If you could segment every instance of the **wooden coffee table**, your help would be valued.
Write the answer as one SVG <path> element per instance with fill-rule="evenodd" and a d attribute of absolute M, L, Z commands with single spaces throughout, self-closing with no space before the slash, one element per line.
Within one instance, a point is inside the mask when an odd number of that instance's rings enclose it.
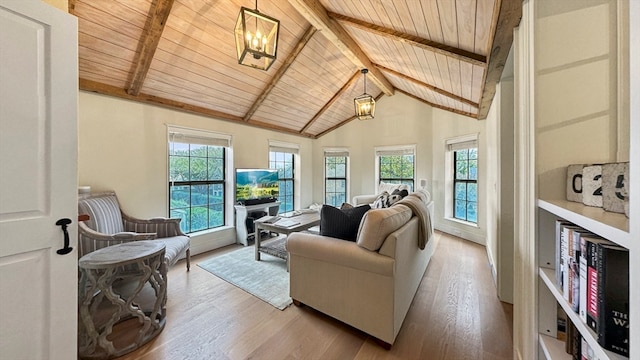
<path fill-rule="evenodd" d="M 282 217 L 280 219 L 297 223 L 291 226 L 282 226 L 280 221 L 273 223 L 266 223 L 264 218 L 259 219 L 254 222 L 255 232 L 255 257 L 256 261 L 260 261 L 260 254 L 261 252 L 281 258 L 288 262 L 288 255 L 285 247 L 286 243 L 286 238 L 276 239 L 262 244 L 260 233 L 260 229 L 287 235 L 294 232 L 304 231 L 320 223 L 320 213 L 315 211 L 311 213 L 305 213 L 290 217 Z"/>

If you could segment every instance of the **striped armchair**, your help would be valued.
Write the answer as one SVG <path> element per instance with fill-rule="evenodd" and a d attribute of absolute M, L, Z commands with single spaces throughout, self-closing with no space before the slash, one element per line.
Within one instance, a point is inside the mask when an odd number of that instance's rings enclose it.
<path fill-rule="evenodd" d="M 78 202 L 78 215 L 89 215 L 89 220 L 79 222 L 79 239 L 78 243 L 79 257 L 101 248 L 126 242 L 142 240 L 155 240 L 161 241 L 166 245 L 165 256 L 166 267 L 173 266 L 184 254 L 188 271 L 190 268 L 190 238 L 180 230 L 180 219 L 155 218 L 147 220 L 137 219 L 127 215 L 120 208 L 115 192 L 103 192 L 91 194 L 80 195 Z"/>

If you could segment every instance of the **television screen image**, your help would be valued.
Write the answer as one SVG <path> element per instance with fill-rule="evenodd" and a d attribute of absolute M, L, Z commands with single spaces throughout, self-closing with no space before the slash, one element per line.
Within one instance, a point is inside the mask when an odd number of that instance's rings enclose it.
<path fill-rule="evenodd" d="M 278 170 L 274 169 L 236 169 L 236 202 L 244 203 L 248 200 L 262 200 L 266 201 L 271 200 L 276 201 L 279 193 L 279 183 Z"/>

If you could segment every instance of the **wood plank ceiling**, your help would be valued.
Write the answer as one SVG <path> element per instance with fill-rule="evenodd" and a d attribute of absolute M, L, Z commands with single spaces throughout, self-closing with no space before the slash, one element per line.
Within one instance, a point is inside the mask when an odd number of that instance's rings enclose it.
<path fill-rule="evenodd" d="M 512 31 L 521 18 L 521 0 L 260 0 L 257 7 L 261 12 L 279 19 L 281 24 L 277 60 L 267 72 L 239 65 L 236 58 L 234 27 L 241 6 L 256 8 L 252 0 L 69 0 L 69 11 L 79 18 L 79 71 L 80 89 L 158 105 L 220 119 L 312 138 L 317 138 L 355 119 L 353 99 L 363 93 L 362 68 L 368 68 L 367 92 L 376 98 L 402 93 L 435 107 L 477 119 L 485 119 L 512 42 Z"/>

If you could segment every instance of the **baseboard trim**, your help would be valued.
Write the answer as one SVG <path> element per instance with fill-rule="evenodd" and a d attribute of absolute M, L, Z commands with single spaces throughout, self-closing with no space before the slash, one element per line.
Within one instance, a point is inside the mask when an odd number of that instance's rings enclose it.
<path fill-rule="evenodd" d="M 479 235 L 465 230 L 458 227 L 452 226 L 448 224 L 438 224 L 434 226 L 435 229 L 451 235 L 459 237 L 463 239 L 471 241 L 481 245 L 486 246 L 486 240 L 484 235 Z"/>
<path fill-rule="evenodd" d="M 190 247 L 192 256 L 217 249 L 226 246 L 236 243 L 235 228 L 233 227 L 225 227 L 224 229 L 191 236 L 191 243 Z"/>

